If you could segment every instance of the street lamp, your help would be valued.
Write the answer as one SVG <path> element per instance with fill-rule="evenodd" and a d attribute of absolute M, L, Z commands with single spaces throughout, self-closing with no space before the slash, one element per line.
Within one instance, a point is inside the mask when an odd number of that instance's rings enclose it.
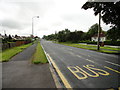
<path fill-rule="evenodd" d="M 32 17 L 32 38 L 33 40 L 34 32 L 34 18 L 39 18 L 39 16 L 36 16 Z"/>

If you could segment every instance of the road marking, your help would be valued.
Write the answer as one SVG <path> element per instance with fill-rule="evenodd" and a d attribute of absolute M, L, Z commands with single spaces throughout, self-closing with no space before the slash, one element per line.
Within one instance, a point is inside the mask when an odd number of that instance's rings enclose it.
<path fill-rule="evenodd" d="M 84 79 L 88 78 L 88 76 L 82 72 L 80 72 L 80 71 L 77 67 L 67 67 L 73 74 L 76 78 L 80 79 Z M 81 77 L 76 73 L 78 73 L 82 74 L 82 77 Z M 72 68 L 76 69 L 74 70 L 72 70 Z"/>
<path fill-rule="evenodd" d="M 70 52 L 68 52 L 72 55 L 76 55 L 74 53 Z"/>
<path fill-rule="evenodd" d="M 73 49 L 68 49 L 71 50 Z"/>
<path fill-rule="evenodd" d="M 106 66 L 103 66 L 106 68 L 115 72 L 120 74 L 120 71 L 118 71 Z"/>
<path fill-rule="evenodd" d="M 97 71 L 97 73 L 101 75 L 106 75 L 104 76 L 109 75 L 110 75 L 107 71 L 100 69 L 94 67 L 94 65 L 87 65 L 85 66 L 84 64 L 83 68 L 84 67 L 95 74 L 96 74 L 93 70 Z M 100 72 L 99 73 L 99 71 L 100 71 Z M 102 73 L 101 74 L 101 72 L 102 72 Z"/>
<path fill-rule="evenodd" d="M 81 58 L 81 56 L 80 55 L 76 55 L 76 56 Z"/>
<path fill-rule="evenodd" d="M 64 84 L 66 88 L 70 88 L 71 89 L 72 88 L 68 81 L 67 80 L 59 69 L 58 67 L 49 55 L 47 54 L 54 67 L 59 75 Z"/>
<path fill-rule="evenodd" d="M 115 65 L 120 67 L 120 65 L 118 64 L 107 61 L 105 61 L 105 62 Z"/>
<path fill-rule="evenodd" d="M 87 59 L 86 60 L 90 62 L 95 63 L 94 61 Z"/>
<path fill-rule="evenodd" d="M 78 66 L 75 66 L 78 68 L 87 75 L 91 77 L 99 77 L 99 74 L 87 68 L 87 69 L 93 73 L 95 75 L 92 75 L 88 73 L 82 69 Z M 84 67 L 84 66 L 83 65 L 83 67 Z"/>
<path fill-rule="evenodd" d="M 82 68 L 78 66 L 73 67 L 75 66 L 71 66 L 67 67 L 72 73 L 75 77 L 81 80 L 82 79 L 87 79 L 89 75 L 89 77 L 91 77 L 96 78 L 94 77 L 99 77 L 101 75 L 106 76 L 111 74 L 106 71 L 101 69 L 99 69 L 94 67 L 94 65 L 83 65 L 84 68 L 88 70 L 86 71 Z"/>
<path fill-rule="evenodd" d="M 117 90 L 113 88 L 109 89 L 105 89 L 108 90 Z M 120 87 L 118 87 L 118 90 L 120 90 Z"/>
<path fill-rule="evenodd" d="M 91 57 L 89 54 L 88 57 Z"/>

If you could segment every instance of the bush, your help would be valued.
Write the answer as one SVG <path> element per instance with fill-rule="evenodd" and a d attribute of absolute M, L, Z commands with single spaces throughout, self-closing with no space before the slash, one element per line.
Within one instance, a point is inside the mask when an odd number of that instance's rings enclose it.
<path fill-rule="evenodd" d="M 120 41 L 105 41 L 104 43 L 105 45 L 109 45 L 120 46 Z"/>

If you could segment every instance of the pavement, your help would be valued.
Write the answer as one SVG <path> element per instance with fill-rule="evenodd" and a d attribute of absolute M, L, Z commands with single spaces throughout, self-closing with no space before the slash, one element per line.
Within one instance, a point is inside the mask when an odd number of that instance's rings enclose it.
<path fill-rule="evenodd" d="M 62 45 L 54 43 L 50 42 L 52 41 L 41 40 L 41 43 L 45 50 L 48 55 L 49 53 L 49 55 L 54 62 L 55 64 L 58 68 L 67 81 L 70 87 L 71 86 L 73 88 L 90 88 L 93 90 L 98 90 L 98 87 L 100 90 L 104 90 L 109 89 L 114 90 L 113 88 L 117 88 L 116 90 L 119 90 L 120 88 L 120 63 L 118 60 L 120 57 L 119 55 L 107 54 L 94 51 L 78 48 Z"/>
<path fill-rule="evenodd" d="M 22 52 L 13 57 L 9 62 L 4 62 L 2 65 L 2 86 L 3 90 L 6 88 L 34 88 L 56 88 L 52 75 L 49 68 L 49 64 L 48 63 L 46 64 L 40 64 L 34 65 L 36 64 L 31 64 L 31 60 L 32 56 L 35 51 L 36 44 L 35 44 L 31 46 L 26 49 Z"/>

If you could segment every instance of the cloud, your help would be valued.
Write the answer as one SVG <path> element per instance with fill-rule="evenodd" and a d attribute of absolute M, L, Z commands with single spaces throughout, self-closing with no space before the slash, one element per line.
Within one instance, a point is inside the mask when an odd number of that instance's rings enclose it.
<path fill-rule="evenodd" d="M 54 31 L 59 31 L 64 29 L 67 28 L 72 31 L 77 30 L 81 30 L 86 31 L 90 28 L 89 27 L 98 22 L 98 16 L 94 16 L 94 14 L 93 10 L 90 9 L 88 10 L 81 9 L 82 5 L 88 0 L 4 0 L 2 3 L 0 1 L 0 24 L 2 24 L 3 28 L 4 28 L 8 29 L 5 31 L 9 34 L 28 35 L 29 35 L 33 32 L 31 32 L 32 28 L 32 17 L 37 16 L 41 17 L 39 19 L 34 17 L 34 29 L 35 35 L 41 36 L 41 37 L 46 34 L 48 34 L 46 35 L 56 32 Z M 106 29 L 106 25 L 102 24 L 104 29 Z M 3 33 L 3 31 L 0 31 L 0 33 Z"/>
<path fill-rule="evenodd" d="M 2 25 L 2 27 L 6 27 L 12 29 L 24 29 L 22 28 L 26 27 L 30 25 L 28 23 L 24 23 L 10 19 L 6 19 L 1 21 L 0 22 Z"/>

